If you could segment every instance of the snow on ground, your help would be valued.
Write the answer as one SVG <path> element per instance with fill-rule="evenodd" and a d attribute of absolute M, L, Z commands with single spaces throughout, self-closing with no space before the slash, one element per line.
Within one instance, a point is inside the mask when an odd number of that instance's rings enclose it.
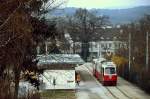
<path fill-rule="evenodd" d="M 75 89 L 75 70 L 47 70 L 45 71 L 44 72 L 42 76 L 41 74 L 41 79 L 43 80 L 41 85 L 40 88 L 43 89 Z M 55 85 L 54 83 L 55 81 Z"/>
<path fill-rule="evenodd" d="M 35 87 L 31 85 L 28 81 L 20 81 L 19 84 L 18 96 L 21 97 L 29 95 L 29 92 L 31 94 L 37 91 Z"/>

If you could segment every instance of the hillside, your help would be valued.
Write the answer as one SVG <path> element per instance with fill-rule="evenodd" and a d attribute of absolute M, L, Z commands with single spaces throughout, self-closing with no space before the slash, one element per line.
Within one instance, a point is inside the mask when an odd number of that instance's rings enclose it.
<path fill-rule="evenodd" d="M 122 24 L 136 21 L 143 17 L 145 13 L 146 14 L 150 14 L 150 6 L 142 6 L 138 7 L 125 9 L 92 9 L 88 10 L 92 12 L 94 11 L 94 12 L 96 11 L 97 12 L 97 16 L 104 15 L 105 15 L 109 16 L 110 20 L 113 24 Z M 47 17 L 48 15 L 48 17 L 53 16 L 59 16 L 72 15 L 74 14 L 77 8 L 66 8 L 62 9 L 56 10 L 54 12 L 48 13 Z"/>

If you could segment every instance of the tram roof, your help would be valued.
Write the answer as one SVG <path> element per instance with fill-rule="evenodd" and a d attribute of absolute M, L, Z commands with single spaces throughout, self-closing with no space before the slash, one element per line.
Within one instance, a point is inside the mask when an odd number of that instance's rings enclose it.
<path fill-rule="evenodd" d="M 105 61 L 104 63 L 103 61 L 102 67 L 116 67 L 116 65 L 111 61 Z"/>
<path fill-rule="evenodd" d="M 104 58 L 99 58 L 94 61 L 98 62 L 102 62 L 107 60 Z"/>

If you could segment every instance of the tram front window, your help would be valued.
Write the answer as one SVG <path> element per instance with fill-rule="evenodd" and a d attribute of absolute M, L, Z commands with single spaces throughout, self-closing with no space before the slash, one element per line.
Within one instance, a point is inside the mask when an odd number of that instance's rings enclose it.
<path fill-rule="evenodd" d="M 116 72 L 114 67 L 106 67 L 105 70 L 105 74 L 115 74 Z"/>

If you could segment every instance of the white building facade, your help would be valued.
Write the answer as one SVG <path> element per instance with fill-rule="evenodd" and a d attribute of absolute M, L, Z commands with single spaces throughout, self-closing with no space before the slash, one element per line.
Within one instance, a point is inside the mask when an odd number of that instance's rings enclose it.
<path fill-rule="evenodd" d="M 127 43 L 122 41 L 113 41 L 107 40 L 109 41 L 103 41 L 91 42 L 89 43 L 90 47 L 89 46 L 90 57 L 102 57 L 106 54 L 108 53 L 115 54 L 116 51 L 121 48 L 126 48 L 127 50 Z"/>

